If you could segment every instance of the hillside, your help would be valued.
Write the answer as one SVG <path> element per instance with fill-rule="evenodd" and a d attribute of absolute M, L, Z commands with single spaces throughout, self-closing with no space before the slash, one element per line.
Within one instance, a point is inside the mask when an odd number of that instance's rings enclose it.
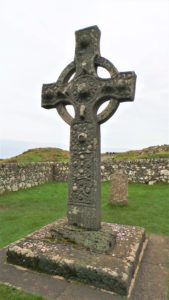
<path fill-rule="evenodd" d="M 11 162 L 27 164 L 31 162 L 41 162 L 50 161 L 65 162 L 69 160 L 69 153 L 68 151 L 57 148 L 37 148 L 35 149 L 31 149 L 17 156 L 8 159 L 4 159 L 0 160 L 0 163 L 9 163 Z M 111 152 L 103 153 L 101 159 L 104 160 L 110 159 L 121 160 L 127 160 L 127 159 L 131 160 L 149 158 L 169 158 L 169 145 L 164 145 L 160 146 L 154 146 L 142 149 L 143 150 L 133 150 L 125 152 Z"/>
<path fill-rule="evenodd" d="M 27 164 L 31 162 L 39 162 L 54 161 L 61 162 L 68 161 L 69 157 L 69 152 L 65 150 L 63 150 L 59 148 L 37 148 L 35 149 L 31 149 L 27 151 L 26 151 L 19 155 L 8 159 L 4 159 L 0 160 L 0 163 L 8 163 L 12 162 L 19 163 Z"/>
<path fill-rule="evenodd" d="M 163 145 L 159 146 L 153 146 L 139 150 L 132 150 L 125 152 L 118 152 L 106 153 L 102 155 L 102 159 L 104 160 L 112 158 L 116 160 L 131 160 L 142 159 L 146 159 L 165 158 L 169 158 L 169 145 Z"/>

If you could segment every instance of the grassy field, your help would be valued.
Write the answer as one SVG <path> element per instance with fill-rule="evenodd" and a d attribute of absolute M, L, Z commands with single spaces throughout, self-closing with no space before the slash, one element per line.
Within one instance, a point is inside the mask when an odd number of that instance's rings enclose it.
<path fill-rule="evenodd" d="M 0 226 L 0 248 L 22 237 L 38 228 L 66 215 L 67 193 L 67 183 L 51 183 L 36 187 L 27 190 L 9 193 L 0 196 L 0 224 L 5 224 L 5 226 Z M 111 205 L 108 200 L 109 190 L 109 183 L 102 183 L 102 220 L 114 223 L 143 226 L 148 233 L 154 233 L 164 235 L 169 235 L 169 190 L 167 184 L 157 184 L 152 186 L 140 184 L 129 184 L 129 205 L 120 207 Z M 0 284 L 0 300 L 19 300 L 21 299 L 30 300 L 42 299 L 41 297 L 29 295 Z"/>
<path fill-rule="evenodd" d="M 64 183 L 52 183 L 29 189 L 16 192 L 8 193 L 0 196 L 0 224 L 5 224 L 5 226 L 1 226 L 0 231 L 0 247 L 2 247 L 13 241 L 17 240 L 24 235 L 29 233 L 42 226 L 59 218 L 64 216 L 66 212 L 67 192 L 67 185 Z"/>

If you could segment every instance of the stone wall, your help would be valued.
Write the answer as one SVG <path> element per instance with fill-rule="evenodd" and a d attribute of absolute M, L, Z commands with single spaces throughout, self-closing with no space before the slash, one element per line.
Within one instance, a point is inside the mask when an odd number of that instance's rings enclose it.
<path fill-rule="evenodd" d="M 165 182 L 169 183 L 169 159 L 142 159 L 138 160 L 127 160 L 125 161 L 109 160 L 101 163 L 101 181 L 110 181 L 112 173 L 117 170 L 122 170 L 128 177 L 128 182 L 142 183 L 151 184 L 161 182 Z M 68 181 L 68 175 L 69 171 L 68 164 L 62 164 L 56 163 L 58 164 L 54 164 L 54 180 L 59 181 Z"/>
<path fill-rule="evenodd" d="M 53 180 L 53 163 L 47 163 L 31 163 L 27 165 L 18 164 L 16 163 L 0 164 L 0 194 L 4 193 L 6 191 L 16 191 L 20 189 L 24 189 L 39 185 Z"/>
<path fill-rule="evenodd" d="M 6 191 L 16 191 L 20 189 L 24 189 L 44 183 L 54 181 L 67 181 L 68 179 L 69 170 L 68 163 L 63 163 L 48 162 L 44 163 L 33 163 L 26 165 L 12 163 L 4 164 L 0 164 L 0 195 Z M 140 159 L 142 160 L 128 161 L 118 161 L 112 160 L 106 161 L 101 163 L 101 181 L 109 181 L 113 172 L 116 170 L 123 170 L 125 174 L 127 174 L 129 182 L 134 182 L 152 184 L 158 182 L 169 182 L 169 159 Z"/>
<path fill-rule="evenodd" d="M 111 174 L 116 170 L 123 170 L 123 171 L 128 177 L 128 181 L 130 182 L 141 183 L 151 184 L 159 182 L 169 182 L 169 159 L 141 159 L 139 160 L 129 160 L 119 161 L 111 160 L 103 162 L 102 161 L 101 168 L 101 180 L 104 181 L 109 181 L 111 177 Z"/>

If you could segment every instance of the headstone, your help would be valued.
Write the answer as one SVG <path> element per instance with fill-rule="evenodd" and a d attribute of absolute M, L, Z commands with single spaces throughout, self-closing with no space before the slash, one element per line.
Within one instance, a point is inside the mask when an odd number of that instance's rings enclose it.
<path fill-rule="evenodd" d="M 109 200 L 111 204 L 116 205 L 127 205 L 128 203 L 128 176 L 121 170 L 116 170 L 111 177 L 110 188 L 110 196 Z"/>
<path fill-rule="evenodd" d="M 67 66 L 61 74 L 57 82 L 43 85 L 42 94 L 42 107 L 49 109 L 54 107 L 66 123 L 70 125 L 71 129 L 70 136 L 70 172 L 69 187 L 68 210 L 67 214 L 68 218 L 68 223 L 82 228 L 93 230 L 97 230 L 101 228 L 100 191 L 100 125 L 109 119 L 115 112 L 121 102 L 134 101 L 136 76 L 134 72 L 118 72 L 114 65 L 104 58 L 100 56 L 100 30 L 96 25 L 76 32 L 76 42 L 75 57 L 74 61 Z M 110 78 L 104 80 L 98 76 L 97 71 L 99 66 L 104 68 L 110 73 Z M 76 117 L 72 118 L 66 108 L 66 105 L 73 105 Z M 97 112 L 100 106 L 107 100 L 110 100 L 104 111 L 98 114 Z M 73 73 L 75 77 L 71 80 Z"/>

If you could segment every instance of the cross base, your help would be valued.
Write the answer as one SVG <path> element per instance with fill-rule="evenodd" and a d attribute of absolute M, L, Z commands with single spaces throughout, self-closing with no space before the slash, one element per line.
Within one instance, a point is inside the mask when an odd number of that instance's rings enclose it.
<path fill-rule="evenodd" d="M 114 246 L 109 248 L 108 251 L 101 251 L 90 247 L 86 247 L 86 243 L 76 243 L 75 237 L 76 229 L 73 228 L 71 242 L 67 237 L 66 229 L 70 234 L 72 227 L 67 224 L 67 220 L 65 219 L 46 226 L 21 240 L 10 245 L 7 254 L 7 261 L 10 263 L 53 275 L 57 275 L 65 277 L 67 279 L 74 279 L 106 290 L 115 292 L 122 295 L 127 295 L 130 288 L 134 273 L 137 268 L 140 257 L 144 250 L 145 232 L 143 228 L 130 226 L 121 225 L 106 223 L 102 223 L 100 234 L 101 237 L 103 232 L 109 237 L 116 237 Z M 80 237 L 85 236 L 85 229 L 83 235 L 77 227 L 77 240 Z M 63 233 L 63 228 L 65 228 L 65 233 Z M 57 238 L 60 233 L 61 237 Z M 91 238 L 89 235 L 89 241 Z"/>
<path fill-rule="evenodd" d="M 103 226 L 100 230 L 94 231 L 96 230 L 88 230 L 74 226 L 68 225 L 66 221 L 64 220 L 60 220 L 57 224 L 50 229 L 50 233 L 49 237 L 53 241 L 55 241 L 59 243 L 72 243 L 77 248 L 82 247 L 93 252 L 100 253 L 109 253 L 114 248 L 116 241 L 116 234 L 112 232 L 111 228 Z"/>

